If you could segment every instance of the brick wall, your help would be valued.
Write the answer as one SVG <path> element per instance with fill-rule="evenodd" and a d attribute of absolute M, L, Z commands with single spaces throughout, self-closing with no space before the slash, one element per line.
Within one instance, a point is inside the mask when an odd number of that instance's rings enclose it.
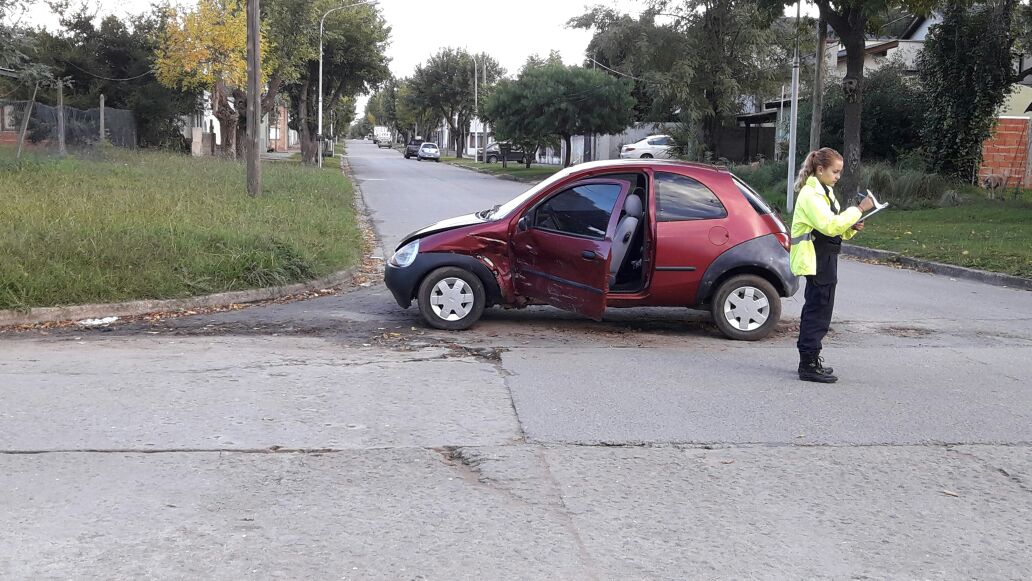
<path fill-rule="evenodd" d="M 983 144 L 983 160 L 979 172 L 979 184 L 986 176 L 993 175 L 1007 178 L 1007 187 L 1017 186 L 1032 187 L 1032 178 L 1027 169 L 1030 131 L 1029 118 L 1003 117 L 998 120 L 992 137 Z"/>

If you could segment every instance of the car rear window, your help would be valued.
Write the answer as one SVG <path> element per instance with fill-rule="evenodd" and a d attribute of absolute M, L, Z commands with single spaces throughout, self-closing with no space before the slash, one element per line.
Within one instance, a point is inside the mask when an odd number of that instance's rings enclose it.
<path fill-rule="evenodd" d="M 724 207 L 715 194 L 700 182 L 687 176 L 658 171 L 655 175 L 655 187 L 657 194 L 657 221 L 663 222 L 714 219 L 727 217 L 727 213 Z"/>
<path fill-rule="evenodd" d="M 772 214 L 773 210 L 759 194 L 738 177 L 732 175 L 733 180 L 738 189 L 758 214 L 763 215 Z"/>

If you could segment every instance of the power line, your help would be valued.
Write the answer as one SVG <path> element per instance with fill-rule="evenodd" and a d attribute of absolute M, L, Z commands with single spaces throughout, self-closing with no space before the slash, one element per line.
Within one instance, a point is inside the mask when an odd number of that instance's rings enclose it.
<path fill-rule="evenodd" d="M 65 63 L 78 70 L 83 73 L 99 79 L 115 82 L 124 82 L 138 79 L 151 74 L 156 72 L 152 69 L 142 74 L 133 77 L 125 78 L 112 78 L 101 76 L 81 68 L 70 61 L 64 60 Z"/>

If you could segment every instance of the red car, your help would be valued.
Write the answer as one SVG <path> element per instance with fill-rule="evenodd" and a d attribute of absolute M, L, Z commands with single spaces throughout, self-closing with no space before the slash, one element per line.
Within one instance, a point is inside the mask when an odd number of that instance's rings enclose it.
<path fill-rule="evenodd" d="M 591 162 L 565 169 L 507 203 L 476 213 L 439 222 L 406 236 L 386 266 L 385 281 L 400 306 L 407 308 L 415 300 L 424 319 L 433 327 L 452 330 L 467 329 L 480 318 L 485 307 L 496 304 L 514 308 L 543 303 L 599 320 L 607 307 L 684 307 L 710 310 L 719 329 L 730 338 L 744 340 L 764 339 L 775 327 L 781 315 L 781 298 L 794 295 L 799 281 L 790 271 L 789 256 L 790 237 L 784 224 L 756 192 L 725 169 L 693 163 L 650 159 Z"/>

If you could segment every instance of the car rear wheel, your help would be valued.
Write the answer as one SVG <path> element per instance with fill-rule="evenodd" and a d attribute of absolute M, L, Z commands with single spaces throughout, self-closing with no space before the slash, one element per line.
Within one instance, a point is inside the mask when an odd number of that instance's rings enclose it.
<path fill-rule="evenodd" d="M 442 267 L 432 272 L 424 278 L 417 292 L 417 301 L 421 315 L 431 327 L 447 330 L 467 330 L 481 318 L 486 302 L 486 294 L 482 283 L 476 275 L 462 268 L 456 267 Z"/>
<path fill-rule="evenodd" d="M 722 333 L 731 339 L 749 341 L 755 341 L 767 337 L 776 327 L 781 315 L 781 303 L 780 298 L 771 283 L 761 277 L 754 275 L 739 275 L 729 279 L 720 286 L 713 298 L 711 310 L 715 323 Z"/>
<path fill-rule="evenodd" d="M 488 163 L 492 164 L 497 162 L 498 160 L 497 156 L 489 155 L 487 158 L 487 163 Z"/>
<path fill-rule="evenodd" d="M 645 153 L 641 155 L 642 160 L 643 159 L 651 159 L 655 156 L 649 153 Z"/>

